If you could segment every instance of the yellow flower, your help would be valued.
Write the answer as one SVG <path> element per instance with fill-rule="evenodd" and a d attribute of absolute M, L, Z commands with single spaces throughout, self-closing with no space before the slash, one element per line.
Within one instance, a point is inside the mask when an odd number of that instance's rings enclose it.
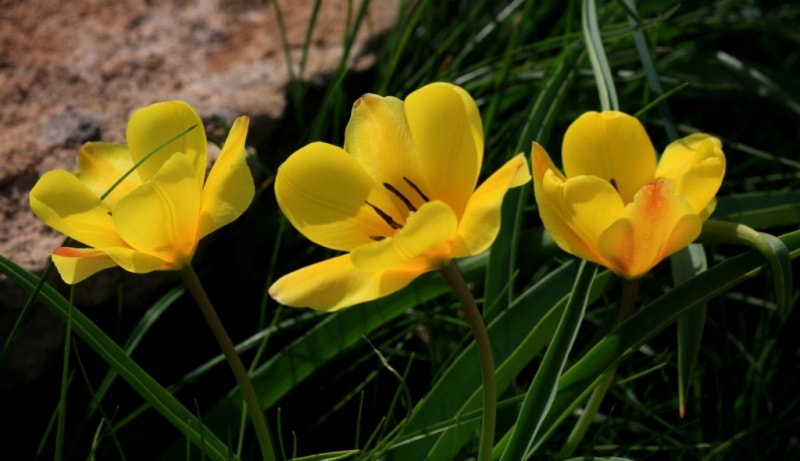
<path fill-rule="evenodd" d="M 201 119 L 192 107 L 180 100 L 154 104 L 135 111 L 129 121 L 126 134 L 128 145 L 98 142 L 84 144 L 78 155 L 78 169 L 75 174 L 62 170 L 54 170 L 42 175 L 29 194 L 32 211 L 48 225 L 90 248 L 61 247 L 53 251 L 52 259 L 64 281 L 71 284 L 79 282 L 101 270 L 116 266 L 135 273 L 145 273 L 157 270 L 178 270 L 190 262 L 200 239 L 239 217 L 249 205 L 254 195 L 254 183 L 245 159 L 245 142 L 249 119 L 243 116 L 235 121 L 216 162 L 206 180 L 207 140 Z M 138 162 L 155 150 L 152 155 L 121 181 L 106 197 L 102 196 Z M 162 146 L 167 141 L 191 127 L 190 131 Z"/>
<path fill-rule="evenodd" d="M 703 223 L 712 212 L 716 203 L 715 198 L 725 172 L 725 159 L 719 139 L 705 134 L 693 134 L 670 144 L 663 153 L 657 166 L 655 150 L 644 128 L 637 119 L 621 112 L 586 112 L 571 124 L 564 136 L 562 154 L 565 176 L 558 170 L 542 147 L 534 142 L 532 156 L 535 195 L 544 226 L 558 245 L 569 253 L 604 266 L 621 276 L 630 279 L 641 277 L 663 259 L 690 244 L 699 234 Z"/>
<path fill-rule="evenodd" d="M 322 246 L 347 253 L 288 274 L 270 286 L 270 294 L 281 304 L 325 310 L 334 310 L 381 297 L 401 289 L 422 273 L 442 267 L 452 259 L 481 253 L 491 245 L 499 230 L 501 202 L 507 190 L 530 181 L 526 158 L 521 154 L 508 161 L 475 190 L 483 159 L 483 136 L 481 119 L 476 104 L 466 91 L 452 84 L 434 83 L 412 93 L 403 101 L 396 98 L 366 94 L 355 102 L 345 134 L 344 148 L 318 142 L 307 145 L 290 156 L 279 169 L 275 185 L 278 204 L 293 226 L 307 238 Z"/>

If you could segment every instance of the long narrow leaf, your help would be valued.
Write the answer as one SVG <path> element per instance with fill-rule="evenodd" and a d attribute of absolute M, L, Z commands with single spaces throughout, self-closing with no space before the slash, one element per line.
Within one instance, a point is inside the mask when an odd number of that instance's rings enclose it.
<path fill-rule="evenodd" d="M 604 374 L 617 366 L 658 333 L 673 323 L 688 310 L 713 298 L 763 271 L 765 265 L 761 255 L 752 250 L 729 259 L 717 265 L 666 293 L 632 316 L 599 341 L 579 360 L 568 369 L 560 379 L 558 392 L 543 427 L 547 428 L 535 442 L 534 451 L 549 437 L 591 391 Z M 779 237 L 787 247 L 792 259 L 800 257 L 800 230 Z"/>
<path fill-rule="evenodd" d="M 508 444 L 500 459 L 506 461 L 526 459 L 534 443 L 556 395 L 558 380 L 565 365 L 584 315 L 588 301 L 592 282 L 597 267 L 593 264 L 582 261 L 568 303 L 552 341 L 524 399 L 516 424 Z"/>
<path fill-rule="evenodd" d="M 191 442 L 202 449 L 204 454 L 210 459 L 224 461 L 230 460 L 230 449 L 190 411 L 186 408 L 134 361 L 109 337 L 87 317 L 78 310 L 71 307 L 69 302 L 51 287 L 44 284 L 39 294 L 39 300 L 65 321 L 71 315 L 72 330 L 104 360 L 144 399 Z M 4 257 L 0 256 L 0 273 L 4 274 L 27 290 L 33 290 L 39 282 L 39 278 Z"/>

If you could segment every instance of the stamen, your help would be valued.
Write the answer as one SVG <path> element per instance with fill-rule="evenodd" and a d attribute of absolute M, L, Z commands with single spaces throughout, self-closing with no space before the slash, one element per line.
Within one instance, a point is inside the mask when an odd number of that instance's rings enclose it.
<path fill-rule="evenodd" d="M 391 216 L 376 206 L 367 201 L 364 202 L 373 209 L 392 229 L 398 229 L 402 228 L 402 225 L 398 224 Z"/>
<path fill-rule="evenodd" d="M 369 236 L 369 238 L 375 241 L 380 241 L 386 238 L 387 237 L 381 236 Z"/>
<path fill-rule="evenodd" d="M 405 196 L 397 189 L 389 183 L 383 183 L 383 186 L 403 202 L 411 212 L 416 212 L 417 210 L 413 205 L 409 199 Z"/>
<path fill-rule="evenodd" d="M 614 188 L 614 189 L 618 191 L 618 187 L 616 182 L 612 177 L 609 181 Z"/>
<path fill-rule="evenodd" d="M 415 185 L 412 181 L 405 177 L 403 177 L 403 180 L 419 194 L 422 199 L 427 203 L 430 199 L 421 191 L 419 187 Z"/>

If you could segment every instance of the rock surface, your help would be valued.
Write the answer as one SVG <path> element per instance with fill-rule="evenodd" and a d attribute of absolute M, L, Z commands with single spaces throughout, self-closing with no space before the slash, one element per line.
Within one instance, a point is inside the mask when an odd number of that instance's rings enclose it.
<path fill-rule="evenodd" d="M 265 132 L 256 122 L 280 119 L 286 106 L 285 87 L 288 81 L 288 71 L 273 3 L 267 0 L 125 1 L 78 0 L 66 3 L 43 0 L 24 1 L 0 0 L 0 192 L 0 254 L 29 270 L 41 271 L 48 261 L 48 251 L 59 245 L 64 237 L 46 227 L 33 216 L 27 203 L 27 192 L 43 172 L 55 168 L 73 169 L 78 146 L 89 140 L 123 141 L 127 118 L 133 109 L 164 99 L 184 99 L 194 106 L 205 120 L 222 119 L 229 121 L 243 113 L 255 120 L 250 132 Z M 48 313 L 33 310 L 0 375 L 0 388 L 34 377 L 60 339 L 49 333 L 61 324 Z M 304 79 L 322 78 L 335 70 L 342 56 L 348 0 L 323 0 L 317 24 L 312 36 Z M 393 25 L 399 0 L 373 0 L 368 17 L 360 31 L 349 65 L 363 69 L 373 63 L 366 43 Z M 315 0 L 285 0 L 279 2 L 293 63 L 298 63 Z M 0 340 L 4 341 L 27 295 L 0 274 Z"/>

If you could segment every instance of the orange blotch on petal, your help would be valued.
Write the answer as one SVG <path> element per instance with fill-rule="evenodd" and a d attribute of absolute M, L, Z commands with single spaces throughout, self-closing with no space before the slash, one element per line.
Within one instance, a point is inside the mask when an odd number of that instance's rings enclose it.
<path fill-rule="evenodd" d="M 108 256 L 102 251 L 96 250 L 91 252 L 90 249 L 79 249 L 67 247 L 60 247 L 50 252 L 54 255 L 65 257 L 79 257 L 83 258 L 87 257 Z"/>
<path fill-rule="evenodd" d="M 611 263 L 610 269 L 629 279 L 641 277 L 666 257 L 690 244 L 699 235 L 702 223 L 700 218 L 685 199 L 674 193 L 674 183 L 669 180 L 659 180 L 647 184 L 636 194 L 632 203 L 627 205 L 621 217 L 612 224 L 599 238 L 599 250 Z"/>

